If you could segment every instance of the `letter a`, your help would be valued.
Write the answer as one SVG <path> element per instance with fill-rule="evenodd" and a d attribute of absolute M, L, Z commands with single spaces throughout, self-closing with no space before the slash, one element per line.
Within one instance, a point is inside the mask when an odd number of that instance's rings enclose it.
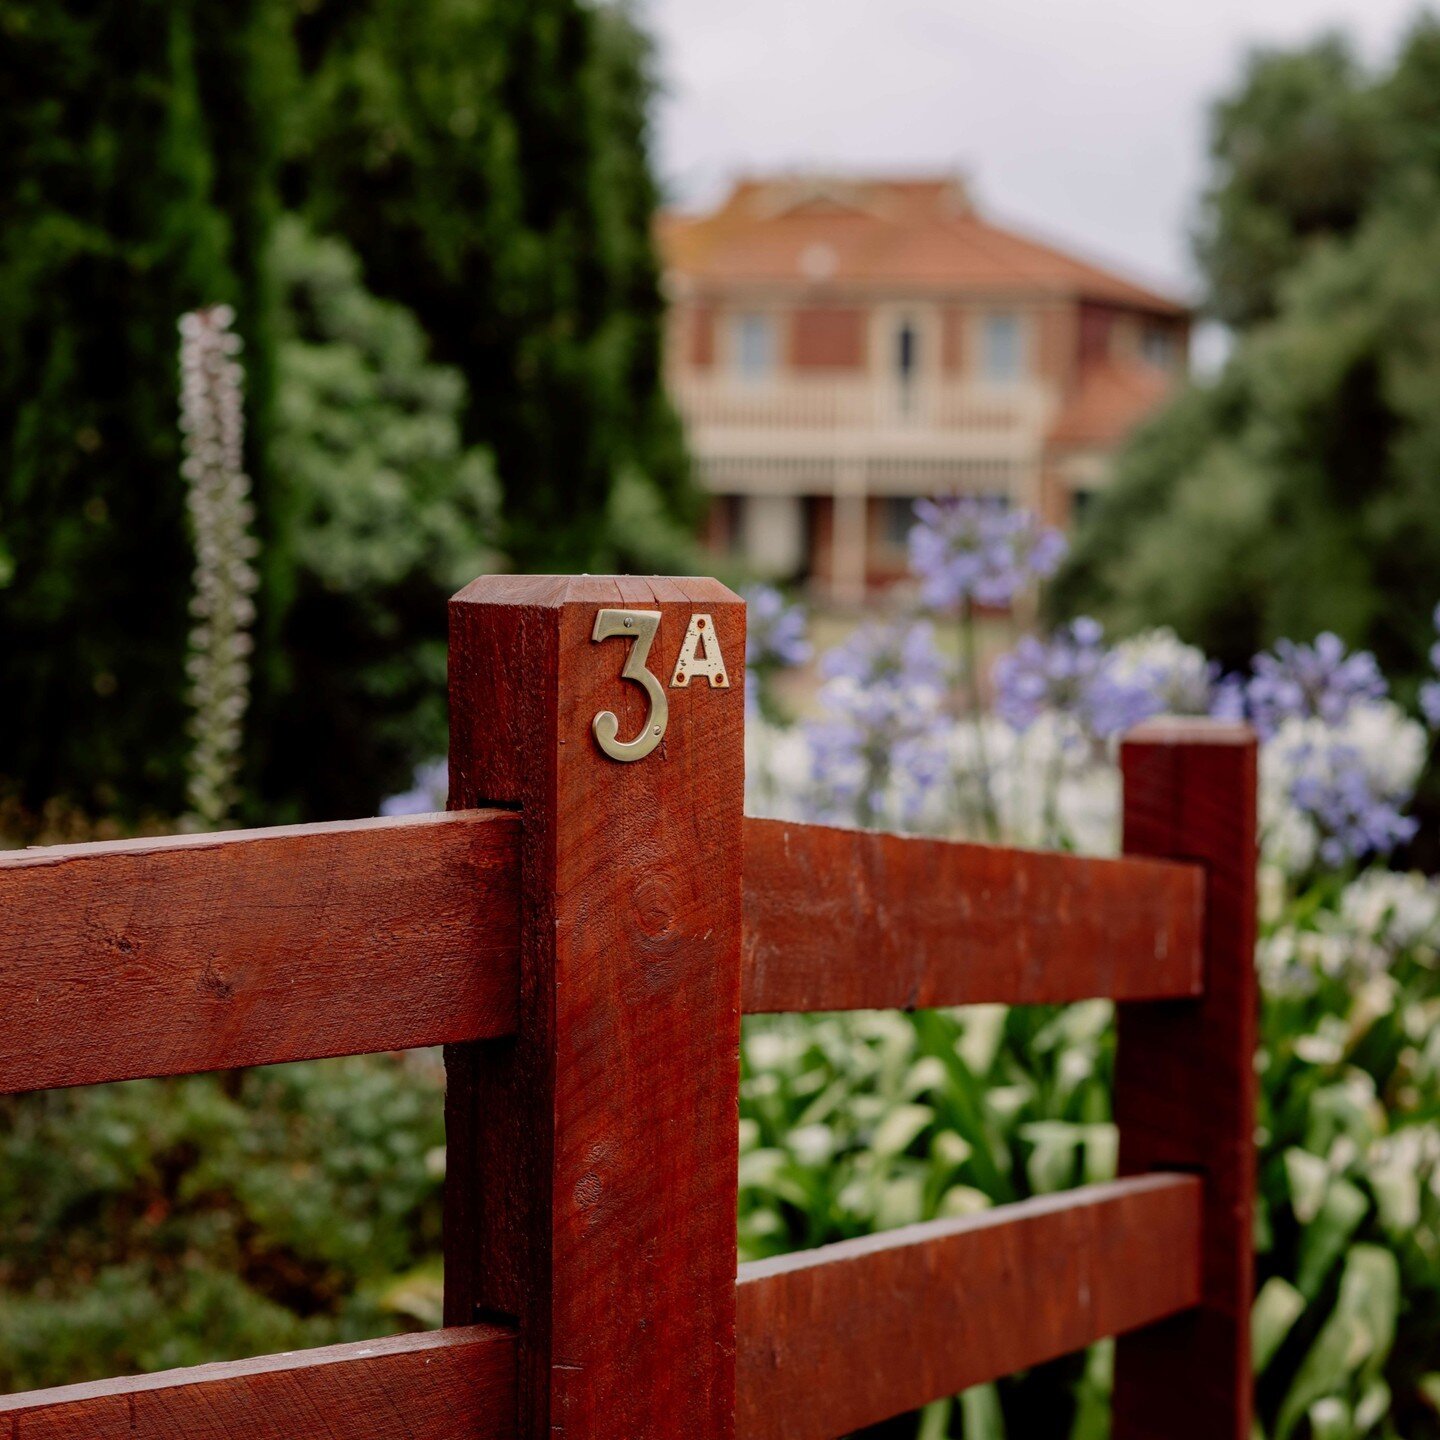
<path fill-rule="evenodd" d="M 671 683 L 671 688 L 686 688 L 692 676 L 708 677 L 711 688 L 729 688 L 729 680 L 711 617 L 708 613 L 691 616 Z"/>

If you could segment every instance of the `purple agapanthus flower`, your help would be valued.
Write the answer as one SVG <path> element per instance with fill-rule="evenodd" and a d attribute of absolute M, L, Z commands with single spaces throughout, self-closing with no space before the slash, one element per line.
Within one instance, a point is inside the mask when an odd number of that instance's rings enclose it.
<path fill-rule="evenodd" d="M 1433 729 L 1440 729 L 1440 679 L 1424 682 L 1420 689 L 1419 700 L 1422 712 L 1427 723 Z M 1440 661 L 1437 661 L 1437 668 L 1440 668 Z"/>
<path fill-rule="evenodd" d="M 1395 798 L 1378 792 L 1357 747 L 1344 742 L 1333 742 L 1295 779 L 1289 790 L 1294 807 L 1313 818 L 1321 834 L 1319 849 L 1321 861 L 1334 868 L 1372 854 L 1384 855 L 1413 837 L 1419 826 L 1414 818 L 1402 814 Z"/>
<path fill-rule="evenodd" d="M 919 500 L 914 507 L 917 522 L 909 536 L 910 567 L 920 580 L 923 603 L 937 610 L 954 610 L 967 601 L 996 606 L 1009 604 L 1031 581 L 1052 575 L 1066 552 L 1066 541 L 1059 531 L 1044 525 L 1032 512 L 1009 509 L 995 502 L 969 498 Z"/>
<path fill-rule="evenodd" d="M 1252 676 L 1246 687 L 1246 709 L 1263 739 L 1273 735 L 1283 721 L 1292 718 L 1317 718 L 1330 726 L 1341 724 L 1356 704 L 1384 699 L 1389 688 L 1372 653 L 1365 651 L 1348 652 L 1341 638 L 1325 631 L 1310 646 L 1283 639 L 1277 642 L 1273 651 L 1255 656 Z"/>
<path fill-rule="evenodd" d="M 1211 717 L 1218 720 L 1239 722 L 1245 720 L 1247 712 L 1246 693 L 1246 681 L 1242 676 L 1231 674 L 1220 677 L 1215 683 L 1212 693 L 1209 713 Z"/>
<path fill-rule="evenodd" d="M 885 816 L 892 803 L 905 816 L 912 816 L 946 770 L 944 699 L 948 677 L 928 623 L 889 625 L 873 623 L 860 626 L 839 646 L 825 654 L 821 662 L 820 716 L 807 724 L 817 816 L 871 823 Z"/>
<path fill-rule="evenodd" d="M 1015 730 L 1024 732 L 1046 713 L 1072 720 L 1079 737 L 1094 742 L 1109 740 L 1160 711 L 1161 701 L 1142 674 L 1127 675 L 1115 664 L 1112 652 L 1104 645 L 1102 627 L 1093 619 L 1084 616 L 1055 632 L 1047 641 L 1029 636 L 996 662 L 993 674 L 996 712 Z"/>
<path fill-rule="evenodd" d="M 751 668 L 785 669 L 804 664 L 811 658 L 812 648 L 808 638 L 805 612 L 800 605 L 790 603 L 777 588 L 767 585 L 756 585 L 744 591 L 747 604 L 747 634 L 746 661 Z"/>

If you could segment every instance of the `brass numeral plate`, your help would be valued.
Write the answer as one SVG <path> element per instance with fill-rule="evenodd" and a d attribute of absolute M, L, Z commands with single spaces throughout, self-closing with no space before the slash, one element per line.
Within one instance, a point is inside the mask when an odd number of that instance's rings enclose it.
<path fill-rule="evenodd" d="M 606 608 L 598 611 L 592 633 L 592 642 L 624 637 L 633 641 L 621 671 L 621 677 L 641 686 L 648 699 L 647 716 L 640 732 L 633 740 L 618 740 L 619 722 L 613 711 L 605 710 L 595 714 L 592 723 L 593 734 L 602 751 L 616 761 L 631 762 L 645 758 L 657 748 L 664 737 L 669 717 L 668 698 L 659 680 L 645 665 L 661 619 L 660 612 Z"/>

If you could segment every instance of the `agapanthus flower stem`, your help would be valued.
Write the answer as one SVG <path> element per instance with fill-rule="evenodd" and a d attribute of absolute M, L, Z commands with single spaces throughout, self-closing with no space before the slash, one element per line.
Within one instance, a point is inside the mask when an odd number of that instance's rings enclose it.
<path fill-rule="evenodd" d="M 986 743 L 979 663 L 977 627 L 973 601 L 967 597 L 961 608 L 959 624 L 960 641 L 969 716 L 975 739 L 976 778 L 980 799 L 981 818 L 987 837 L 992 841 L 998 839 L 1000 831 L 999 817 L 993 794 L 991 768 Z"/>

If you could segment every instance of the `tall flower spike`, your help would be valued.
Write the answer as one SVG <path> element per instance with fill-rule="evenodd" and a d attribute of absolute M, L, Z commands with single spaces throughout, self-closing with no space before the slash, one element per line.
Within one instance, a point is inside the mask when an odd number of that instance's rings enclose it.
<path fill-rule="evenodd" d="M 187 504 L 196 556 L 187 667 L 191 744 L 187 777 L 188 824 L 193 828 L 214 828 L 225 822 L 236 800 L 244 715 L 249 701 L 251 635 L 257 578 L 253 563 L 258 549 L 251 527 L 254 518 L 249 479 L 244 470 L 243 369 L 237 358 L 242 342 L 233 332 L 234 311 L 221 305 L 187 313 L 180 319 L 180 425 L 185 453 L 181 471 L 187 486 Z"/>

